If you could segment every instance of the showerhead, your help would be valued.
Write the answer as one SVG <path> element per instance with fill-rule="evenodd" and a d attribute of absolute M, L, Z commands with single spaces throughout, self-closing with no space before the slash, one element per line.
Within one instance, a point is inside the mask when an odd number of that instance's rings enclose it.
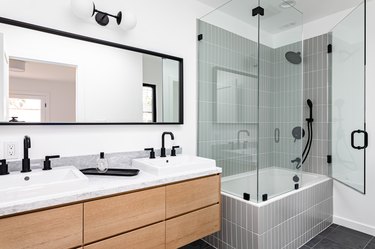
<path fill-rule="evenodd" d="M 298 52 L 288 51 L 287 53 L 286 51 L 285 57 L 287 60 L 288 61 L 293 64 L 299 64 L 303 61 L 302 60 L 300 52 Z"/>

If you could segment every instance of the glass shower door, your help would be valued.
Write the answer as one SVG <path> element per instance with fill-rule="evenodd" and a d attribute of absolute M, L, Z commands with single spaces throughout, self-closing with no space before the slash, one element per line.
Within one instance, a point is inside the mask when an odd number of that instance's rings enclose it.
<path fill-rule="evenodd" d="M 199 89 L 198 100 L 198 155 L 216 160 L 217 166 L 222 168 L 222 191 L 227 194 L 257 202 L 257 140 L 258 116 L 258 17 L 251 17 L 251 10 L 259 5 L 258 0 L 233 0 L 227 2 L 198 20 L 198 85 Z"/>
<path fill-rule="evenodd" d="M 365 18 L 366 2 L 361 4 L 334 28 L 330 34 L 332 51 L 330 60 L 331 70 L 331 94 L 332 108 L 331 113 L 332 125 L 331 129 L 332 147 L 332 177 L 350 187 L 362 193 L 365 193 L 365 156 L 367 144 L 367 136 L 365 120 Z"/>
<path fill-rule="evenodd" d="M 300 187 L 302 182 L 302 138 L 294 139 L 292 131 L 303 127 L 303 91 L 302 34 L 303 14 L 286 2 L 278 0 L 261 0 L 260 5 L 264 10 L 264 15 L 260 16 L 259 25 L 259 117 L 258 160 L 258 202 L 262 202 Z"/>

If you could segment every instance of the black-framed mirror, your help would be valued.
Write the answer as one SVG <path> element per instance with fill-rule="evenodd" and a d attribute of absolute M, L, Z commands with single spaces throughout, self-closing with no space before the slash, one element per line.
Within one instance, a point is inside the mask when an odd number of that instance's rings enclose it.
<path fill-rule="evenodd" d="M 0 72 L 4 76 L 0 78 L 0 125 L 116 125 L 135 124 L 139 125 L 162 124 L 183 124 L 183 59 L 178 57 L 128 46 L 121 44 L 53 29 L 6 18 L 0 17 Z"/>

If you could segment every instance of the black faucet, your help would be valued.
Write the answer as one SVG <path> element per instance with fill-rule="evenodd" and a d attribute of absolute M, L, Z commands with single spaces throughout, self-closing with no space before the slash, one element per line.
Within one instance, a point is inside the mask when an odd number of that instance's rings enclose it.
<path fill-rule="evenodd" d="M 180 148 L 180 146 L 172 146 L 171 155 L 172 156 L 176 156 L 177 152 L 176 153 L 176 149 Z"/>
<path fill-rule="evenodd" d="M 162 144 L 161 153 L 160 157 L 166 157 L 165 141 L 165 135 L 170 135 L 172 140 L 174 140 L 174 136 L 172 132 L 163 132 L 162 137 Z"/>
<path fill-rule="evenodd" d="M 24 151 L 24 158 L 22 160 L 22 169 L 21 171 L 22 173 L 31 172 L 30 163 L 29 155 L 29 151 L 28 151 L 31 147 L 31 140 L 29 136 L 25 136 L 24 139 L 23 143 Z"/>
<path fill-rule="evenodd" d="M 47 156 L 46 155 L 45 160 L 43 164 L 44 165 L 43 170 L 49 170 L 53 169 L 51 167 L 51 163 L 50 159 L 59 158 L 60 158 L 60 155 L 54 155 L 52 156 Z"/>
<path fill-rule="evenodd" d="M 241 133 L 246 133 L 249 138 L 250 136 L 250 132 L 247 130 L 239 130 L 237 133 L 237 139 L 238 149 L 240 148 L 239 144 L 240 146 L 240 137 Z"/>
<path fill-rule="evenodd" d="M 9 174 L 8 169 L 8 165 L 6 161 L 6 159 L 2 159 L 1 161 L 0 159 L 0 175 L 5 175 Z"/>

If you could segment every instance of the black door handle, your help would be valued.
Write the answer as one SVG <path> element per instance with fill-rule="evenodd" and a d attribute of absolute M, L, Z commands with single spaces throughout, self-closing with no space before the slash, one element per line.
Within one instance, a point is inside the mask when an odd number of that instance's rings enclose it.
<path fill-rule="evenodd" d="M 359 150 L 364 149 L 368 147 L 368 133 L 366 131 L 362 130 L 354 130 L 353 132 L 352 130 L 351 137 L 351 145 L 354 149 L 358 149 Z M 356 133 L 360 134 L 363 133 L 364 135 L 364 146 L 355 146 L 354 140 L 355 136 Z"/>

